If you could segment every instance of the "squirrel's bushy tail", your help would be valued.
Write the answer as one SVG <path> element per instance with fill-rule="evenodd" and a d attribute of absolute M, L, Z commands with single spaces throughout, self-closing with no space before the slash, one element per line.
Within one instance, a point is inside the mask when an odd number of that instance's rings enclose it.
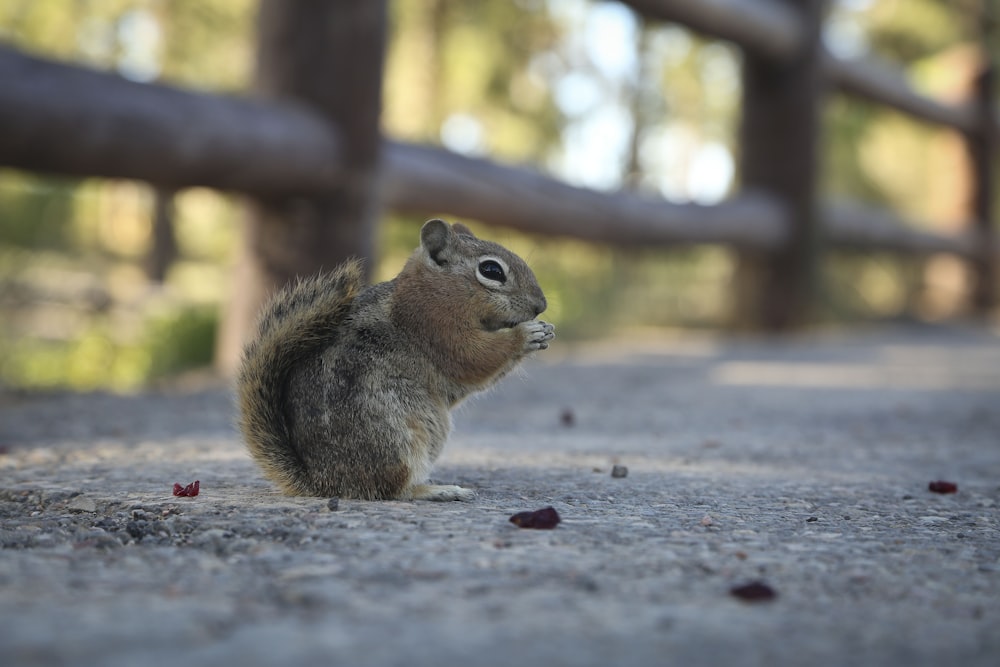
<path fill-rule="evenodd" d="M 359 260 L 349 260 L 332 272 L 300 280 L 276 294 L 264 307 L 259 317 L 257 335 L 245 347 L 237 380 L 237 390 L 240 414 L 239 428 L 251 454 L 269 478 L 280 486 L 285 493 L 296 495 L 311 495 L 308 472 L 291 439 L 284 408 L 289 374 L 301 360 L 327 345 L 337 334 L 337 330 L 350 310 L 353 300 L 363 287 L 363 267 Z"/>

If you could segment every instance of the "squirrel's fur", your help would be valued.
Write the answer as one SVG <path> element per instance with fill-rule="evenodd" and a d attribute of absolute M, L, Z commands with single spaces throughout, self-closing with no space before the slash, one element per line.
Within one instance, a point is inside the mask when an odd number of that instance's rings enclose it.
<path fill-rule="evenodd" d="M 552 326 L 534 318 L 546 308 L 545 298 L 530 268 L 518 257 L 498 244 L 476 238 L 467 228 L 432 219 L 421 229 L 421 244 L 394 280 L 365 288 L 361 263 L 351 260 L 330 273 L 303 280 L 277 293 L 262 311 L 256 336 L 246 347 L 237 380 L 241 431 L 251 454 L 269 478 L 287 494 L 372 499 L 470 499 L 473 493 L 462 487 L 426 485 L 426 476 L 450 433 L 450 409 L 469 394 L 490 385 L 512 369 L 526 354 L 546 347 L 553 336 Z"/>

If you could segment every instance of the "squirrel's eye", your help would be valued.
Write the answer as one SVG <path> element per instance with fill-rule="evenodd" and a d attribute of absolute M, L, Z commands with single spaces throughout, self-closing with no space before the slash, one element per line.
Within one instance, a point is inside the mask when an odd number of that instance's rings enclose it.
<path fill-rule="evenodd" d="M 497 262 L 493 260 L 485 260 L 479 264 L 478 269 L 480 275 L 489 280 L 498 282 L 502 284 L 506 282 L 506 276 L 503 267 Z"/>

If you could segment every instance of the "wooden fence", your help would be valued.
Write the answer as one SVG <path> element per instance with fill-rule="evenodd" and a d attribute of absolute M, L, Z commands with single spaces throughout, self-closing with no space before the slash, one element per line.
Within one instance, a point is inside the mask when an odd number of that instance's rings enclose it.
<path fill-rule="evenodd" d="M 167 189 L 204 186 L 247 193 L 251 201 L 237 286 L 224 321 L 220 348 L 224 366 L 232 360 L 250 321 L 266 294 L 298 273 L 308 273 L 352 255 L 369 256 L 380 207 L 415 213 L 447 214 L 539 233 L 628 245 L 724 244 L 740 250 L 744 316 L 767 331 L 794 328 L 809 319 L 819 258 L 828 247 L 850 247 L 918 253 L 950 252 L 969 261 L 976 277 L 970 304 L 980 314 L 995 308 L 1000 250 L 993 222 L 992 193 L 1000 134 L 994 66 L 985 47 L 975 97 L 960 105 L 946 104 L 916 93 L 900 73 L 880 62 L 839 60 L 824 50 L 820 37 L 824 4 L 819 0 L 622 0 L 646 18 L 680 23 L 743 48 L 743 112 L 740 136 L 741 193 L 715 206 L 682 205 L 631 193 L 601 193 L 571 186 L 536 172 L 382 138 L 378 131 L 386 25 L 384 0 L 261 0 L 258 30 L 258 57 L 254 98 L 233 98 L 129 81 L 116 75 L 53 62 L 0 46 L 0 164 L 23 169 L 77 175 L 141 179 Z M 830 90 L 858 96 L 958 132 L 965 138 L 973 175 L 968 228 L 957 234 L 922 230 L 891 213 L 842 202 L 825 206 L 816 199 L 821 105 Z"/>

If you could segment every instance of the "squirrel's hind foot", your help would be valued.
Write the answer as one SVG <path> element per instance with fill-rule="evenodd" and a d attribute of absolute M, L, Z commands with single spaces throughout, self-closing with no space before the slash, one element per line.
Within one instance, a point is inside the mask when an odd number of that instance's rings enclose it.
<path fill-rule="evenodd" d="M 475 496 L 475 492 L 469 489 L 454 485 L 442 485 L 420 484 L 411 488 L 410 498 L 417 500 L 446 501 L 471 501 Z"/>

